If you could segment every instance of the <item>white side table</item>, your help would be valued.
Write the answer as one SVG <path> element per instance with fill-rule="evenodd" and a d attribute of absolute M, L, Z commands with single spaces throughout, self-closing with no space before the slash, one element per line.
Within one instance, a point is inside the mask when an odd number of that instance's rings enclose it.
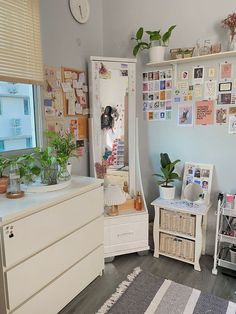
<path fill-rule="evenodd" d="M 194 203 L 183 200 L 165 200 L 158 198 L 151 203 L 155 208 L 155 216 L 153 233 L 154 239 L 154 257 L 158 258 L 161 255 L 173 258 L 185 262 L 189 263 L 194 265 L 194 269 L 201 272 L 199 261 L 201 254 L 205 254 L 206 233 L 207 215 L 210 205 L 199 203 Z"/>

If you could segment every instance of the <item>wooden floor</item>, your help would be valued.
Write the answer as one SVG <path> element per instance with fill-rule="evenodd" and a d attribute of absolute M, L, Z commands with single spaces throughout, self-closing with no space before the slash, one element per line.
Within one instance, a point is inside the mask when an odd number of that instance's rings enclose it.
<path fill-rule="evenodd" d="M 136 254 L 132 254 L 116 257 L 112 263 L 105 264 L 104 276 L 98 278 L 94 281 L 61 311 L 60 314 L 92 314 L 96 312 L 105 301 L 109 298 L 121 281 L 123 281 L 126 277 L 135 267 L 140 266 L 143 270 L 148 271 L 154 274 L 174 281 L 218 296 L 236 302 L 236 278 L 225 275 L 219 271 L 217 276 L 211 274 L 213 262 L 212 256 L 203 256 L 200 263 L 202 268 L 201 272 L 195 271 L 191 265 L 168 258 L 164 257 L 160 257 L 159 259 L 154 258 L 150 252 L 148 256 L 140 256 Z"/>

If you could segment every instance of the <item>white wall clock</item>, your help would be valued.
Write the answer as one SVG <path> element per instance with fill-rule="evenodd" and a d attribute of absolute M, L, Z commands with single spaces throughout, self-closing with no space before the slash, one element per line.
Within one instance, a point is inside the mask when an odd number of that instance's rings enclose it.
<path fill-rule="evenodd" d="M 75 20 L 79 22 L 80 23 L 86 23 L 88 20 L 90 13 L 90 8 L 88 0 L 69 0 L 69 6 L 71 13 Z"/>

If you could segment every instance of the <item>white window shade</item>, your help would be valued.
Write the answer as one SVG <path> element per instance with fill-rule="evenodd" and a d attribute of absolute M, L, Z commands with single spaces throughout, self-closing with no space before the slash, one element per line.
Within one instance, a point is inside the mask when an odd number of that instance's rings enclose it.
<path fill-rule="evenodd" d="M 0 81 L 5 81 L 36 84 L 42 84 L 43 80 L 42 53 L 41 45 L 40 22 L 39 5 L 38 0 L 0 0 Z"/>

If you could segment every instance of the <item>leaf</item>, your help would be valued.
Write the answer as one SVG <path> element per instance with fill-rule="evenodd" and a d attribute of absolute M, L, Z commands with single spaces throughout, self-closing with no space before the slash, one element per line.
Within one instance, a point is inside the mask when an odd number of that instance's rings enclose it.
<path fill-rule="evenodd" d="M 179 179 L 179 177 L 177 173 L 171 173 L 170 175 L 170 179 L 174 179 L 172 180 L 176 179 Z"/>
<path fill-rule="evenodd" d="M 143 35 L 144 30 L 143 27 L 140 27 L 137 32 L 136 35 L 136 40 L 141 40 Z"/>
<path fill-rule="evenodd" d="M 153 174 L 153 176 L 155 176 L 159 177 L 164 178 L 164 176 L 160 174 Z"/>
<path fill-rule="evenodd" d="M 150 35 L 150 41 L 157 41 L 161 39 L 161 35 L 158 33 L 159 34 Z"/>
<path fill-rule="evenodd" d="M 137 45 L 133 48 L 133 54 L 136 58 L 136 56 L 140 48 L 140 45 L 139 44 Z"/>
<path fill-rule="evenodd" d="M 162 35 L 162 40 L 164 44 L 168 41 L 174 28 L 176 27 L 176 25 L 172 25 L 168 30 L 166 33 L 164 33 L 163 37 Z"/>

